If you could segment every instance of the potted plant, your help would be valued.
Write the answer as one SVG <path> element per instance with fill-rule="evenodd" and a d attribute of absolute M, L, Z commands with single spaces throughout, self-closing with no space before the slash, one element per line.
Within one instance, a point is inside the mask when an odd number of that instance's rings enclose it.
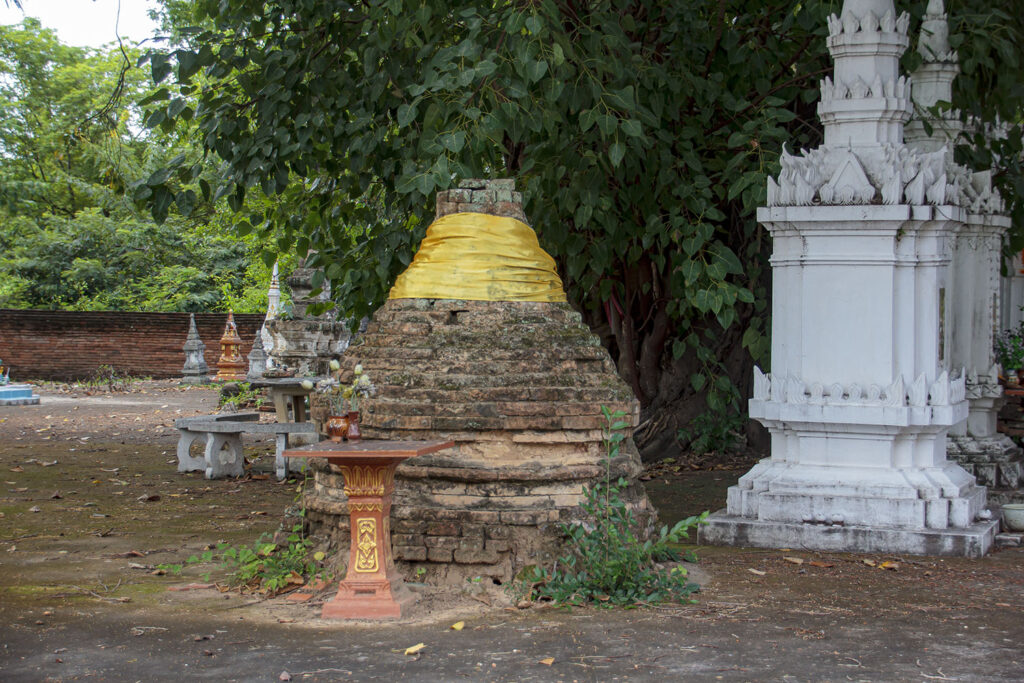
<path fill-rule="evenodd" d="M 337 443 L 345 439 L 358 442 L 361 438 L 359 427 L 359 399 L 371 396 L 375 393 L 375 387 L 367 374 L 365 374 L 361 365 L 357 364 L 353 370 L 354 380 L 349 384 L 341 384 L 341 367 L 339 361 L 333 360 L 329 363 L 330 377 L 318 385 L 318 392 L 324 396 L 329 406 L 330 411 L 325 424 L 325 429 L 329 438 Z"/>
<path fill-rule="evenodd" d="M 340 364 L 337 360 L 332 360 L 329 365 L 330 375 L 328 379 L 318 383 L 317 390 L 324 398 L 329 408 L 329 412 L 324 424 L 324 428 L 329 439 L 336 442 L 343 441 L 348 431 L 348 403 L 344 393 L 348 387 L 342 387 L 339 380 Z"/>
<path fill-rule="evenodd" d="M 364 371 L 361 364 L 356 364 L 353 370 L 354 379 L 352 383 L 343 389 L 343 397 L 349 399 L 348 426 L 347 437 L 349 441 L 358 441 L 362 438 L 359 426 L 360 419 L 359 408 L 359 399 L 371 396 L 375 393 L 376 389 L 369 377 Z"/>
<path fill-rule="evenodd" d="M 1019 376 L 1024 365 L 1024 321 L 1017 328 L 1005 330 L 996 336 L 995 343 L 995 349 L 996 358 L 1003 369 L 1007 384 L 1016 385 L 1020 383 Z"/>

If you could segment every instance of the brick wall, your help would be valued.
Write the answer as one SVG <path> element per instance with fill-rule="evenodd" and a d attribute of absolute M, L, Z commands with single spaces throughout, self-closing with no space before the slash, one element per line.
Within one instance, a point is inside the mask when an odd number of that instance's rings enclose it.
<path fill-rule="evenodd" d="M 100 365 L 110 365 L 123 374 L 160 378 L 180 376 L 184 361 L 183 346 L 187 335 L 189 320 L 188 313 L 89 312 L 0 309 L 0 359 L 12 368 L 11 379 L 44 379 L 63 380 L 91 378 Z M 222 335 L 227 314 L 221 313 L 196 314 L 198 332 L 206 347 L 206 360 L 213 373 L 220 353 L 219 340 Z M 264 318 L 263 314 L 235 314 L 234 319 L 243 342 L 242 355 L 246 356 Z"/>

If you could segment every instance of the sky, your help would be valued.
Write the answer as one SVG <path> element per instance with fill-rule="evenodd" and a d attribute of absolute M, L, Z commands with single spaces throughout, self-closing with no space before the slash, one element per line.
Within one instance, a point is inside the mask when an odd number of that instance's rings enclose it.
<path fill-rule="evenodd" d="M 62 43 L 84 47 L 97 47 L 117 41 L 117 32 L 127 42 L 141 41 L 153 35 L 157 28 L 147 15 L 147 10 L 156 7 L 154 0 L 23 0 L 22 5 L 24 13 L 16 8 L 13 3 L 0 0 L 0 24 L 8 25 L 20 22 L 25 14 L 38 18 L 44 27 L 55 29 Z M 118 6 L 121 14 L 118 18 Z"/>

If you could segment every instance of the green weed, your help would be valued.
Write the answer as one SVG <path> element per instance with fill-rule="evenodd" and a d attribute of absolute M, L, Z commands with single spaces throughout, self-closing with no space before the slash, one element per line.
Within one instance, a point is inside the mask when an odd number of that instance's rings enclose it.
<path fill-rule="evenodd" d="M 659 563 L 695 559 L 691 553 L 681 558 L 672 545 L 687 537 L 688 531 L 704 521 L 708 512 L 682 520 L 670 528 L 663 526 L 656 537 L 642 541 L 636 535 L 637 524 L 633 513 L 619 495 L 629 483 L 623 478 L 611 480 L 611 461 L 619 455 L 625 424 L 622 411 L 613 413 L 602 407 L 605 417 L 604 439 L 606 451 L 604 480 L 588 488 L 580 505 L 586 521 L 560 525 L 561 531 L 567 536 L 569 553 L 559 558 L 552 569 L 531 566 L 521 572 L 513 590 L 532 600 L 547 600 L 566 605 L 593 603 L 604 606 L 632 606 L 672 601 L 683 602 L 699 588 L 689 580 L 687 570 L 679 565 L 666 570 Z"/>

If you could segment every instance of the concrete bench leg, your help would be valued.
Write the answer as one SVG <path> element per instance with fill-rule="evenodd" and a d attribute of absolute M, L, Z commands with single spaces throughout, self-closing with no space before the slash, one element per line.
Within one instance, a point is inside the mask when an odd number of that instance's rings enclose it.
<path fill-rule="evenodd" d="M 205 454 L 205 478 L 210 479 L 216 479 L 226 477 L 237 477 L 242 476 L 244 468 L 244 461 L 241 437 L 240 433 L 209 433 L 207 440 Z"/>
<path fill-rule="evenodd" d="M 284 480 L 288 475 L 289 465 L 287 458 L 283 457 L 283 451 L 287 449 L 289 445 L 289 435 L 286 433 L 280 433 L 276 435 L 275 466 L 276 476 L 278 480 Z"/>
<path fill-rule="evenodd" d="M 207 436 L 205 432 L 195 432 L 184 429 L 179 429 L 180 435 L 177 447 L 178 469 L 179 472 L 202 471 L 206 469 L 206 461 L 204 456 L 194 457 L 191 454 L 191 447 L 194 442 Z"/>
<path fill-rule="evenodd" d="M 305 445 L 297 437 L 301 437 L 307 440 L 311 437 L 315 438 L 316 435 L 312 435 L 305 433 L 292 434 L 284 433 L 277 433 L 276 438 L 275 469 L 278 480 L 283 480 L 288 477 L 289 472 L 301 472 L 305 471 L 306 462 L 302 459 L 299 463 L 289 462 L 288 458 L 283 457 L 283 451 L 287 449 L 291 445 Z"/>

